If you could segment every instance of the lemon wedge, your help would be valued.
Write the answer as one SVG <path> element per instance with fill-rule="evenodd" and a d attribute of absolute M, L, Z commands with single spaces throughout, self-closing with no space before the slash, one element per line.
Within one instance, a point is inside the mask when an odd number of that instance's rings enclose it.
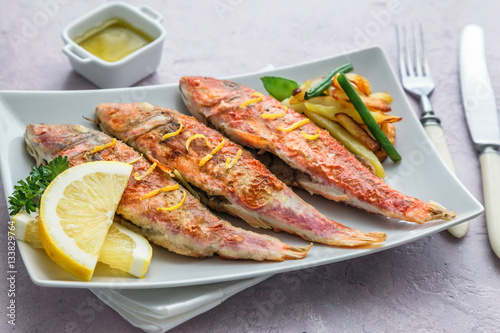
<path fill-rule="evenodd" d="M 41 198 L 40 207 L 39 235 L 45 250 L 51 259 L 58 265 L 77 278 L 87 281 L 91 279 L 108 230 L 112 223 L 115 211 L 128 182 L 133 166 L 126 163 L 107 161 L 85 163 L 71 168 L 58 175 L 46 189 Z"/>
<path fill-rule="evenodd" d="M 146 239 L 140 235 L 114 222 L 109 229 L 98 259 L 100 262 L 108 264 L 110 267 L 119 269 L 140 278 L 144 278 L 149 266 L 152 256 L 152 247 Z"/>
<path fill-rule="evenodd" d="M 13 216 L 12 220 L 14 224 L 14 234 L 15 238 L 24 242 L 29 243 L 30 246 L 34 248 L 43 248 L 43 245 L 40 239 L 38 234 L 39 230 L 38 224 L 39 220 L 39 213 L 38 211 L 30 213 L 29 214 L 25 211 L 21 211 Z"/>
<path fill-rule="evenodd" d="M 149 266 L 152 256 L 152 248 L 149 243 L 145 238 L 115 222 L 109 228 L 99 256 L 98 261 L 125 272 L 140 278 L 144 278 Z M 29 214 L 25 211 L 17 213 L 12 219 L 15 227 L 15 238 L 29 244 L 32 248 L 38 248 L 42 249 L 43 245 L 39 237 L 39 215 L 38 211 Z"/>

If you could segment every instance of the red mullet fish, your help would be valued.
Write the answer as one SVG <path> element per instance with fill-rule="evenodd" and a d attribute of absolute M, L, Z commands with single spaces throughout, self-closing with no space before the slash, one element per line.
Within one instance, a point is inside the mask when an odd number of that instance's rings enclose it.
<path fill-rule="evenodd" d="M 239 217 L 255 228 L 271 228 L 277 231 L 283 231 L 297 235 L 306 240 L 339 246 L 355 246 L 368 245 L 385 240 L 385 234 L 379 232 L 365 233 L 345 226 L 327 218 L 303 200 L 277 178 L 262 164 L 240 146 L 223 137 L 220 133 L 200 123 L 193 118 L 171 109 L 156 106 L 146 103 L 123 104 L 114 103 L 97 105 L 96 114 L 101 127 L 106 132 L 130 145 L 170 172 L 177 172 L 189 183 L 203 192 L 204 201 L 211 207 Z"/>
<path fill-rule="evenodd" d="M 133 171 L 117 209 L 117 214 L 131 223 L 125 225 L 138 232 L 152 242 L 179 254 L 195 257 L 207 257 L 216 254 L 227 259 L 251 259 L 259 261 L 267 260 L 282 261 L 286 259 L 302 259 L 308 252 L 311 246 L 297 247 L 282 243 L 279 239 L 238 228 L 214 215 L 196 199 L 167 174 L 158 168 L 154 168 L 149 161 L 127 145 L 100 132 L 78 125 L 28 125 L 25 136 L 28 152 L 36 158 L 37 164 L 51 160 L 59 155 L 67 156 L 71 167 L 86 162 L 102 160 L 124 162 L 133 164 Z M 175 207 L 183 198 L 183 191 L 186 195 L 183 204 L 174 210 L 166 211 L 156 208 Z M 123 223 L 123 219 L 118 217 L 117 221 Z M 174 189 L 170 191 L 161 191 L 161 189 Z"/>
<path fill-rule="evenodd" d="M 210 124 L 229 138 L 239 144 L 272 153 L 281 159 L 290 167 L 299 171 L 294 183 L 313 194 L 318 194 L 332 200 L 344 202 L 372 213 L 376 213 L 389 217 L 419 223 L 440 219 L 451 220 L 456 215 L 435 202 L 427 203 L 396 191 L 362 165 L 344 146 L 301 114 L 283 105 L 272 97 L 264 96 L 245 86 L 229 81 L 203 77 L 183 77 L 180 81 L 180 88 L 183 99 L 188 109 L 199 121 Z M 317 139 L 309 140 L 301 133 L 321 133 Z M 266 117 L 265 114 L 282 113 L 280 117 Z"/>

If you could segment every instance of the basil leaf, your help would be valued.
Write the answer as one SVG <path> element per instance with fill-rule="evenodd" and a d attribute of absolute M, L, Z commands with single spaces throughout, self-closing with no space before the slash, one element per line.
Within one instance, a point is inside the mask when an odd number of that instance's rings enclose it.
<path fill-rule="evenodd" d="M 270 95 L 280 101 L 282 101 L 287 98 L 291 96 L 293 91 L 300 86 L 300 84 L 292 80 L 280 77 L 272 76 L 265 76 L 261 78 L 265 88 Z"/>

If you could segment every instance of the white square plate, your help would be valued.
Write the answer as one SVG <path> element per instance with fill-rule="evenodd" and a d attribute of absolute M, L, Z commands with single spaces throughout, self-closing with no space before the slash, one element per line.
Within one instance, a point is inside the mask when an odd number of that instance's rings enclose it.
<path fill-rule="evenodd" d="M 443 230 L 451 226 L 475 217 L 483 211 L 483 207 L 443 164 L 423 130 L 382 50 L 375 47 L 318 61 L 266 72 L 265 75 L 283 76 L 299 82 L 325 74 L 336 67 L 351 61 L 355 72 L 367 77 L 375 91 L 388 91 L 393 97 L 393 113 L 404 118 L 397 125 L 396 147 L 404 159 L 397 165 L 389 161 L 384 162 L 387 176 L 385 181 L 397 190 L 425 201 L 433 200 L 456 212 L 457 216 L 454 220 L 429 222 L 423 225 L 394 220 L 374 215 L 300 191 L 296 192 L 328 217 L 348 226 L 367 232 L 382 231 L 388 235 L 387 239 L 380 247 L 360 249 L 338 248 L 315 244 L 305 259 L 280 262 L 229 261 L 218 258 L 195 259 L 174 254 L 155 246 L 152 262 L 145 279 L 138 279 L 123 275 L 100 264 L 90 282 L 83 282 L 74 278 L 54 264 L 43 251 L 34 249 L 19 241 L 18 247 L 32 280 L 38 285 L 54 287 L 115 288 L 152 288 L 185 286 L 234 280 L 278 273 L 341 261 L 370 254 L 404 244 Z M 15 182 L 26 177 L 34 161 L 27 153 L 24 145 L 23 134 L 28 123 L 74 123 L 92 126 L 84 117 L 93 118 L 96 104 L 107 102 L 127 102 L 144 101 L 188 113 L 181 99 L 177 84 L 105 90 L 69 91 L 0 91 L 0 158 L 5 196 L 11 195 Z M 257 73 L 229 78 L 234 81 L 264 92 L 260 77 L 265 74 Z M 271 234 L 292 245 L 307 245 L 305 241 L 285 233 L 257 230 L 258 232 Z M 236 218 L 222 216 L 237 226 L 249 228 L 246 224 Z M 186 75 L 197 75 L 201 73 L 186 73 Z"/>

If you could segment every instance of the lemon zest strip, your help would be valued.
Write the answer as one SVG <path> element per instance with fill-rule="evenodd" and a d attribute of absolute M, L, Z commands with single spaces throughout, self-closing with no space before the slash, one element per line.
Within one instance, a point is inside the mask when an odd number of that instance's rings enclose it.
<path fill-rule="evenodd" d="M 156 165 L 156 162 L 152 164 L 150 168 L 140 176 L 138 176 L 138 172 L 135 172 L 134 174 L 134 178 L 138 181 L 142 180 L 144 178 L 152 172 L 155 168 L 157 164 Z"/>
<path fill-rule="evenodd" d="M 171 137 L 173 137 L 179 134 L 182 130 L 183 126 L 182 122 L 179 121 L 180 125 L 178 129 L 178 130 L 174 131 L 176 132 L 166 133 L 166 134 L 162 136 L 162 140 L 165 140 Z"/>
<path fill-rule="evenodd" d="M 179 184 L 175 184 L 175 185 L 168 186 L 154 190 L 144 195 L 140 198 L 140 201 L 147 199 L 160 193 L 171 191 L 175 190 L 179 188 Z"/>
<path fill-rule="evenodd" d="M 225 140 L 223 137 L 221 143 L 214 148 L 210 154 L 210 155 L 214 156 L 218 151 L 220 151 L 225 144 Z"/>
<path fill-rule="evenodd" d="M 112 142 L 102 145 L 95 147 L 90 151 L 90 154 L 94 154 L 95 153 L 103 150 L 110 147 L 114 146 L 116 144 L 117 140 L 116 138 L 113 138 Z"/>
<path fill-rule="evenodd" d="M 172 211 L 179 208 L 184 204 L 186 197 L 186 191 L 182 190 L 182 191 L 184 195 L 182 200 L 177 204 L 173 206 L 165 207 L 157 207 L 158 212 L 159 210 Z"/>
<path fill-rule="evenodd" d="M 214 156 L 210 154 L 205 155 L 200 161 L 199 164 L 200 167 L 204 165 L 207 162 Z"/>
<path fill-rule="evenodd" d="M 285 115 L 286 113 L 286 111 L 283 111 L 285 112 L 275 114 L 269 113 L 261 114 L 261 117 L 267 119 L 273 119 L 281 117 Z"/>
<path fill-rule="evenodd" d="M 240 157 L 242 153 L 242 149 L 239 149 L 234 159 L 228 158 L 226 160 L 225 165 L 227 169 L 231 169 L 236 163 L 237 161 Z"/>
<path fill-rule="evenodd" d="M 321 130 L 318 129 L 316 134 L 310 134 L 303 132 L 300 133 L 303 135 L 304 139 L 305 138 L 309 140 L 313 140 L 317 139 L 320 135 L 321 134 Z"/>
<path fill-rule="evenodd" d="M 207 141 L 206 142 L 207 147 L 210 147 L 210 143 L 206 137 L 202 134 L 195 134 L 187 139 L 186 144 L 186 149 L 189 153 L 189 146 L 191 142 L 192 141 L 198 138 L 203 138 Z"/>
<path fill-rule="evenodd" d="M 207 162 L 225 145 L 225 141 L 224 138 L 223 138 L 221 143 L 214 148 L 211 153 L 202 158 L 202 160 L 200 160 L 199 165 L 200 167 L 204 165 Z"/>
<path fill-rule="evenodd" d="M 264 95 L 258 92 L 254 92 L 252 95 L 252 97 L 257 97 L 248 100 L 242 103 L 241 103 L 239 107 L 242 108 L 249 105 L 257 102 L 262 101 Z"/>
<path fill-rule="evenodd" d="M 126 163 L 130 164 L 133 164 L 140 160 L 143 156 L 143 155 L 142 153 L 139 157 L 132 160 Z"/>
<path fill-rule="evenodd" d="M 287 132 L 290 132 L 310 122 L 310 119 L 308 118 L 306 118 L 302 120 L 298 122 L 297 122 L 289 127 L 287 128 L 283 128 L 282 126 L 278 127 L 278 131 L 279 130 Z"/>
<path fill-rule="evenodd" d="M 200 200 L 200 197 L 197 192 L 194 191 L 194 190 L 186 180 L 180 172 L 176 169 L 174 169 L 173 172 L 175 176 L 189 192 L 199 200 Z"/>

